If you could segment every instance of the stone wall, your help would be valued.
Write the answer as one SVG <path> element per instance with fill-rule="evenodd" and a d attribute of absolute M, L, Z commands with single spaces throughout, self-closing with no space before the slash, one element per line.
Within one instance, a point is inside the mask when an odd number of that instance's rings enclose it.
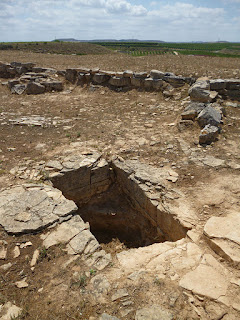
<path fill-rule="evenodd" d="M 181 87 L 185 85 L 186 83 L 190 85 L 195 82 L 195 78 L 177 76 L 174 74 L 169 72 L 165 73 L 157 70 L 152 70 L 149 75 L 147 72 L 135 72 L 128 70 L 121 72 L 106 71 L 98 69 L 74 68 L 70 68 L 59 72 L 60 74 L 65 76 L 66 80 L 72 83 L 77 85 L 90 84 L 109 86 L 111 88 L 118 88 L 122 87 L 129 88 L 140 88 L 148 90 L 155 90 L 160 91 L 164 89 L 170 85 L 175 88 Z"/>

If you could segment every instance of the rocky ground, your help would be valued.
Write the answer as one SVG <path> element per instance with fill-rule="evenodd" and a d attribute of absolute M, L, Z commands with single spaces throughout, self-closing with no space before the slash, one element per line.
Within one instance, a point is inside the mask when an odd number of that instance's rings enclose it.
<path fill-rule="evenodd" d="M 185 227 L 186 235 L 170 240 L 172 234 L 162 243 L 150 241 L 151 245 L 138 248 L 123 239 L 116 238 L 109 242 L 99 238 L 101 247 L 93 240 L 88 226 L 81 221 L 62 221 L 65 212 L 57 218 L 53 213 L 37 219 L 28 231 L 37 230 L 41 220 L 41 228 L 54 222 L 63 222 L 50 229 L 23 235 L 11 235 L 19 231 L 5 227 L 12 224 L 6 219 L 2 220 L 0 256 L 1 269 L 0 296 L 2 319 L 12 319 L 6 313 L 19 314 L 18 319 L 166 319 L 240 319 L 239 229 L 240 159 L 239 153 L 240 121 L 240 102 L 227 100 L 218 102 L 226 111 L 221 124 L 222 130 L 216 142 L 204 147 L 199 145 L 199 124 L 193 121 L 181 122 L 181 116 L 188 100 L 188 84 L 178 89 L 168 97 L 159 92 L 140 91 L 135 89 L 128 91 L 114 91 L 102 86 L 76 87 L 59 76 L 59 80 L 64 81 L 64 90 L 60 92 L 49 92 L 37 95 L 13 95 L 6 86 L 0 86 L 0 179 L 1 195 L 0 210 L 7 198 L 8 215 L 14 216 L 15 199 L 31 199 L 30 204 L 34 201 L 34 190 L 41 188 L 42 183 L 49 185 L 48 196 L 59 201 L 58 195 L 51 193 L 50 181 L 53 172 L 62 171 L 64 158 L 78 153 L 78 157 L 86 158 L 91 154 L 99 154 L 110 163 L 117 154 L 121 161 L 133 159 L 144 166 L 134 171 L 141 182 L 141 187 L 155 204 L 166 206 L 160 212 L 170 212 Z M 232 59 L 166 56 L 162 57 L 128 57 L 120 55 L 88 56 L 69 56 L 49 55 L 8 51 L 0 53 L 0 61 L 36 62 L 38 66 L 61 69 L 69 67 L 99 67 L 106 70 L 123 71 L 127 69 L 138 71 L 162 70 L 185 76 L 207 76 L 213 78 L 240 78 L 240 61 Z M 29 195 L 17 188 L 14 196 L 9 201 L 9 187 L 30 183 L 36 184 L 32 191 L 25 186 L 25 192 L 33 192 Z M 20 223 L 28 222 L 28 208 L 19 206 L 14 219 Z M 121 205 L 125 209 L 125 199 L 113 199 L 110 191 L 111 211 Z M 159 174 L 163 179 L 157 190 L 152 177 Z M 162 174 L 153 170 L 149 165 L 160 169 Z M 75 211 L 73 202 L 71 208 L 68 212 Z M 5 211 L 0 211 L 0 215 L 6 217 Z M 79 243 L 85 243 L 84 247 L 79 249 Z"/>

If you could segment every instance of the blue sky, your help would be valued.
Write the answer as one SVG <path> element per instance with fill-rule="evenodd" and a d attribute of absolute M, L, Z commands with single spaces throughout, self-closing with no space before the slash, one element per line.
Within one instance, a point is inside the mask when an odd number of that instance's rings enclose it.
<path fill-rule="evenodd" d="M 223 40 L 240 42 L 240 0 L 180 0 L 176 1 L 154 0 L 42 0 L 0 0 L 0 41 L 46 41 L 58 38 L 73 38 L 85 40 L 90 39 L 129 39 L 136 38 L 142 40 L 147 39 L 169 41 L 214 41 Z"/>

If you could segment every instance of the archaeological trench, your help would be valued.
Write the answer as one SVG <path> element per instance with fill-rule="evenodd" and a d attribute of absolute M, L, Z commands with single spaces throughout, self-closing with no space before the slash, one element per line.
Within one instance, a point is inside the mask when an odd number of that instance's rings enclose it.
<path fill-rule="evenodd" d="M 107 281 L 108 286 L 98 294 L 122 302 L 119 313 L 114 315 L 107 311 L 98 316 L 88 319 L 142 319 L 180 319 L 173 308 L 168 309 L 156 304 L 134 310 L 128 300 L 128 292 L 121 287 L 110 290 L 110 285 L 106 279 L 106 274 L 99 277 L 104 270 L 110 270 L 113 263 L 117 263 L 116 278 L 119 272 L 131 281 L 139 281 L 148 273 L 161 275 L 160 279 L 168 278 L 178 286 L 192 302 L 208 300 L 215 304 L 214 315 L 206 319 L 240 319 L 240 274 L 237 278 L 240 260 L 240 212 L 233 211 L 225 216 L 213 216 L 207 221 L 201 235 L 197 229 L 198 218 L 191 209 L 188 197 L 175 186 L 179 174 L 174 170 L 167 167 L 155 167 L 141 163 L 137 160 L 125 160 L 116 155 L 108 161 L 97 151 L 87 153 L 77 149 L 67 150 L 56 159 L 51 160 L 44 164 L 44 169 L 48 174 L 44 183 L 15 185 L 0 191 L 0 224 L 9 235 L 16 236 L 24 234 L 40 234 L 43 247 L 47 249 L 59 244 L 63 244 L 71 262 L 78 256 L 89 269 L 99 272 L 96 281 Z M 224 118 L 226 114 L 220 100 L 240 101 L 240 79 L 197 79 L 180 77 L 170 73 L 153 70 L 149 74 L 145 72 L 137 73 L 126 71 L 116 73 L 97 69 L 93 70 L 81 68 L 62 70 L 36 67 L 31 63 L 20 63 L 14 62 L 9 64 L 0 63 L 0 75 L 3 85 L 7 85 L 13 94 L 44 94 L 45 92 L 62 91 L 66 83 L 83 86 L 107 86 L 113 90 L 122 91 L 136 88 L 141 91 L 160 91 L 166 97 L 171 97 L 171 92 L 183 86 L 189 86 L 190 99 L 181 115 L 180 123 L 198 122 L 200 129 L 199 142 L 203 148 L 220 137 Z M 116 254 L 117 262 L 103 249 L 101 244 L 110 243 L 113 238 L 118 238 L 125 248 Z M 0 306 L 1 319 L 9 319 L 6 314 L 16 316 L 21 313 L 21 309 L 12 300 Z M 7 243 L 1 240 L 1 272 L 11 271 L 11 265 L 4 262 L 4 253 L 7 249 Z M 197 159 L 215 167 L 221 166 L 221 160 L 210 158 Z M 39 250 L 35 250 L 30 266 L 35 269 L 39 255 Z M 198 244 L 202 236 L 207 244 L 207 249 Z M 199 312 L 197 317 L 192 319 L 205 319 Z M 18 288 L 24 288 L 24 279 Z"/>

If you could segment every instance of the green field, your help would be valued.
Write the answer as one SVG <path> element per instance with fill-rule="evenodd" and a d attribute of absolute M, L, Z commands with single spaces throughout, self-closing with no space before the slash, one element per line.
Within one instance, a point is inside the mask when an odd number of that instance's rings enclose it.
<path fill-rule="evenodd" d="M 146 42 L 129 42 L 119 41 L 113 42 L 109 41 L 103 42 L 70 42 L 60 41 L 33 42 L 18 42 L 0 43 L 0 50 L 17 50 L 40 53 L 72 54 L 78 55 L 95 54 L 102 54 L 118 52 L 134 56 L 159 55 L 166 54 L 176 54 L 176 52 L 180 55 L 194 55 L 220 57 L 227 57 L 240 58 L 240 43 L 232 43 L 228 42 L 218 43 L 219 42 L 211 43 L 188 43 Z"/>
<path fill-rule="evenodd" d="M 224 57 L 240 57 L 240 43 L 231 43 L 227 42 L 221 43 L 175 43 L 141 42 L 122 42 L 94 42 L 99 45 L 115 50 L 135 56 L 141 56 L 155 54 L 161 54 L 177 52 L 178 54 L 191 55 L 211 56 Z"/>

